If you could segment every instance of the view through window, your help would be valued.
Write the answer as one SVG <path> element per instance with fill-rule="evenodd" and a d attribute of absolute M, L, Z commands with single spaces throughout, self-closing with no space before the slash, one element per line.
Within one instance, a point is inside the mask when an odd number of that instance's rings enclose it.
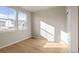
<path fill-rule="evenodd" d="M 18 27 L 18 29 L 22 29 L 20 30 L 25 29 L 26 29 L 26 25 L 27 21 L 26 22 L 27 18 L 27 14 L 22 12 L 16 12 L 17 11 L 11 8 L 7 7 L 5 7 L 1 6 L 0 9 L 0 31 L 13 30 L 15 30 L 16 29 L 16 25 Z M 18 13 L 18 17 L 16 14 Z M 17 16 L 18 18 L 17 20 L 16 18 Z M 17 25 L 15 24 L 19 24 Z M 18 23 L 17 21 L 18 20 Z"/>
<path fill-rule="evenodd" d="M 7 7 L 0 7 L 0 30 L 14 30 L 15 28 L 15 26 L 16 14 L 15 10 L 12 9 Z"/>
<path fill-rule="evenodd" d="M 25 19 L 27 19 L 27 15 L 26 14 L 22 12 L 18 12 L 18 28 L 19 30 L 26 29 L 27 20 Z"/>

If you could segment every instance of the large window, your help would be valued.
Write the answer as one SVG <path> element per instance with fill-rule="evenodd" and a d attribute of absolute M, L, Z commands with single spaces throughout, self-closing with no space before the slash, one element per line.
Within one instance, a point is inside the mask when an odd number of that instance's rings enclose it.
<path fill-rule="evenodd" d="M 19 11 L 18 14 L 18 29 L 21 30 L 26 29 L 26 28 L 27 20 L 26 22 L 27 18 L 27 15 L 24 13 Z"/>
<path fill-rule="evenodd" d="M 26 27 L 27 24 L 27 20 L 26 22 L 27 18 L 27 14 L 23 12 L 18 11 L 18 12 L 14 9 L 13 8 L 5 7 L 1 6 L 3 7 L 0 7 L 0 31 L 14 30 L 18 28 L 19 30 L 23 30 L 26 29 L 27 25 Z"/>
<path fill-rule="evenodd" d="M 15 28 L 16 16 L 16 11 L 10 8 L 6 7 L 0 7 L 0 30 L 14 30 Z"/>

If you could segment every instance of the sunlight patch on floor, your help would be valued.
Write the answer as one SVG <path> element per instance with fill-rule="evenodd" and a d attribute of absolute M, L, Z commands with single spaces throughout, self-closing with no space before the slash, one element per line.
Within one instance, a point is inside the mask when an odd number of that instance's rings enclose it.
<path fill-rule="evenodd" d="M 62 43 L 55 43 L 50 42 L 46 43 L 43 47 L 44 48 L 68 48 L 68 46 L 66 44 Z"/>

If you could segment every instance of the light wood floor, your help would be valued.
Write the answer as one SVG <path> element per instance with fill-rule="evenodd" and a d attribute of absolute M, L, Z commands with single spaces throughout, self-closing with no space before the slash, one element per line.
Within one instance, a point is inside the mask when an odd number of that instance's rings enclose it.
<path fill-rule="evenodd" d="M 63 43 L 59 43 L 49 42 L 47 40 L 43 39 L 36 39 L 30 38 L 32 39 L 28 39 L 21 42 L 15 44 L 2 49 L 0 49 L 0 52 L 3 53 L 62 53 L 60 52 L 64 53 L 68 52 L 68 46 L 67 45 Z"/>

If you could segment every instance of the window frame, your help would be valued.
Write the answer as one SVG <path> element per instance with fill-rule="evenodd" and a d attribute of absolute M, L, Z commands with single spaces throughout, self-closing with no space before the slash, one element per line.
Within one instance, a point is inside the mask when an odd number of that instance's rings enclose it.
<path fill-rule="evenodd" d="M 1 32 L 5 32 L 16 31 L 20 31 L 27 30 L 28 17 L 28 15 L 26 11 L 16 9 L 16 8 L 5 6 L 14 10 L 15 10 L 16 14 L 15 19 L 15 29 L 13 30 L 7 29 L 9 30 L 0 30 L 0 34 Z M 26 28 L 24 29 L 19 30 L 18 27 L 18 12 L 20 11 L 25 14 L 26 14 L 26 26 L 25 24 Z M 5 19 L 6 19 L 6 18 L 5 17 Z M 9 19 L 9 18 L 8 17 L 8 19 Z M 0 27 L 1 27 L 1 26 L 0 25 Z"/>

